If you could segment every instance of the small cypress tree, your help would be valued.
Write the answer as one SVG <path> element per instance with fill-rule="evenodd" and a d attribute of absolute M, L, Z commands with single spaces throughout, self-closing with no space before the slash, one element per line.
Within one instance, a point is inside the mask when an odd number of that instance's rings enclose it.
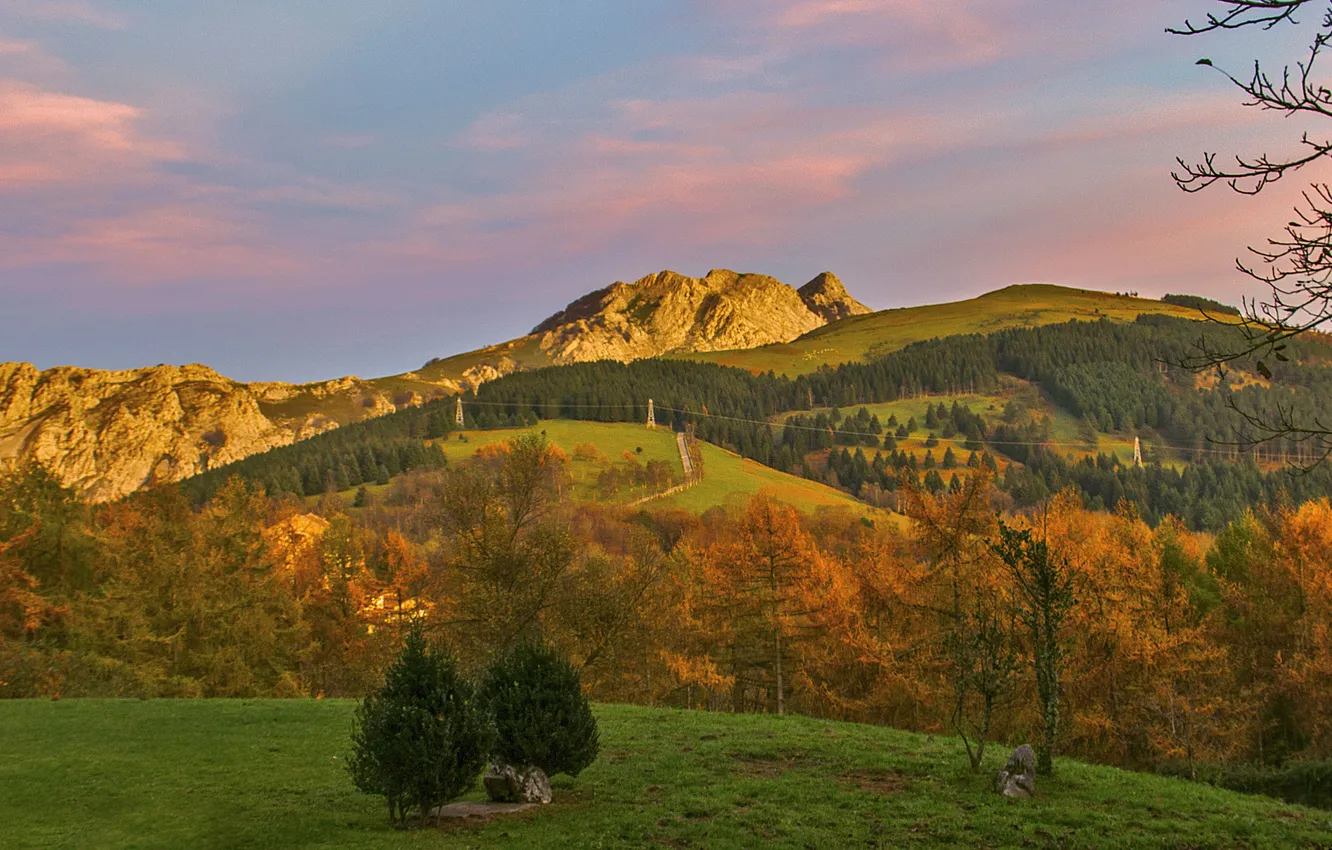
<path fill-rule="evenodd" d="M 579 673 L 553 649 L 541 644 L 520 644 L 489 668 L 480 689 L 480 698 L 494 723 L 495 739 L 493 754 L 497 759 L 516 766 L 534 765 L 550 776 L 563 772 L 575 776 L 594 761 L 599 751 L 599 737 L 596 721 L 582 692 Z"/>
<path fill-rule="evenodd" d="M 455 662 L 445 649 L 428 641 L 418 623 L 409 630 L 402 652 L 387 671 L 385 685 L 365 698 L 355 715 L 352 736 L 353 750 L 347 765 L 358 790 L 386 797 L 391 819 L 404 824 L 411 808 L 419 809 L 422 821 L 430 810 L 460 795 L 473 786 L 482 771 L 490 745 L 490 729 L 476 703 L 473 687 L 458 674 Z"/>

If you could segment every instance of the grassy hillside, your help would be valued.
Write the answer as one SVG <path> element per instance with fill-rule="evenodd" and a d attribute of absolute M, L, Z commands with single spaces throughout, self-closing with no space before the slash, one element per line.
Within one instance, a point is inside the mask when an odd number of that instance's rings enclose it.
<path fill-rule="evenodd" d="M 639 425 L 563 420 L 548 420 L 533 428 L 462 432 L 440 442 L 452 464 L 472 458 L 482 446 L 502 443 L 523 435 L 544 432 L 548 440 L 563 451 L 569 458 L 569 469 L 573 479 L 572 497 L 578 500 L 589 501 L 597 499 L 597 476 L 614 463 L 623 463 L 623 456 L 627 451 L 641 466 L 653 460 L 665 461 L 678 480 L 683 480 L 684 472 L 674 433 L 668 428 L 649 429 Z M 578 444 L 592 444 L 602 456 L 597 460 L 580 459 L 573 454 Z M 609 501 L 617 502 L 631 501 L 649 494 L 648 490 L 631 489 L 620 492 Z"/>
<path fill-rule="evenodd" d="M 932 430 L 938 436 L 940 428 L 929 429 L 924 426 L 927 406 L 937 406 L 941 403 L 950 407 L 955 402 L 983 417 L 988 425 L 993 426 L 1001 422 L 1006 403 L 1020 397 L 1030 405 L 1034 415 L 1046 418 L 1050 421 L 1050 446 L 1061 456 L 1072 462 L 1101 453 L 1117 455 L 1122 462 L 1128 463 L 1133 455 L 1134 435 L 1130 433 L 1094 431 L 1095 441 L 1089 441 L 1081 423 L 1077 417 L 1050 401 L 1030 382 L 1008 376 L 1003 390 L 992 394 L 941 394 L 862 406 L 885 423 L 894 415 L 901 424 L 914 417 L 919 428 L 909 438 L 896 440 L 899 449 L 915 455 L 922 461 L 927 449 L 925 443 Z M 1181 468 L 1186 465 L 1176 451 L 1157 441 L 1143 440 L 1143 450 L 1166 465 Z M 952 447 L 961 464 L 970 452 L 964 447 L 965 437 L 959 435 L 953 439 L 939 438 L 939 445 L 932 450 L 937 461 L 941 459 L 946 448 Z M 807 415 L 828 412 L 830 408 L 816 408 L 810 411 L 792 411 L 772 417 L 770 421 L 780 426 L 792 415 Z M 852 416 L 861 406 L 850 406 L 840 412 Z M 875 449 L 865 448 L 866 453 L 872 455 Z"/>
<path fill-rule="evenodd" d="M 814 481 L 783 473 L 708 443 L 700 443 L 704 464 L 704 478 L 700 483 L 678 494 L 652 502 L 653 507 L 679 507 L 699 514 L 711 507 L 745 500 L 762 490 L 779 500 L 809 512 L 824 508 L 846 507 L 858 514 L 883 514 L 843 492 Z"/>
<path fill-rule="evenodd" d="M 845 319 L 815 330 L 789 343 L 739 351 L 698 353 L 680 356 L 761 372 L 771 371 L 792 376 L 812 372 L 822 365 L 856 361 L 897 350 L 915 341 L 960 334 L 990 333 L 1006 329 L 1060 323 L 1073 319 L 1094 320 L 1105 317 L 1129 322 L 1142 313 L 1155 313 L 1200 319 L 1199 311 L 1152 300 L 1043 284 L 1013 285 L 969 300 L 926 306 L 891 309 Z"/>
<path fill-rule="evenodd" d="M 600 705 L 602 757 L 575 780 L 556 778 L 553 805 L 512 817 L 403 832 L 390 828 L 382 801 L 356 793 L 343 767 L 354 703 L 343 701 L 64 701 L 0 702 L 5 754 L 0 761 L 0 820 L 5 848 L 94 847 L 105 848 L 324 847 L 328 848 L 465 847 L 1029 847 L 1286 848 L 1328 846 L 1332 814 L 1173 780 L 1061 760 L 1057 779 L 1042 781 L 1035 801 L 1008 800 L 990 793 L 988 780 L 1007 752 L 995 752 L 982 776 L 969 773 L 957 742 L 874 727 L 793 717 L 718 714 Z"/>
<path fill-rule="evenodd" d="M 632 453 L 640 465 L 652 460 L 665 460 L 679 479 L 684 477 L 674 433 L 667 426 L 648 431 L 643 425 L 569 420 L 547 420 L 532 428 L 474 431 L 465 431 L 439 442 L 452 463 L 464 462 L 485 446 L 501 443 L 524 434 L 545 432 L 547 439 L 568 454 L 573 483 L 572 497 L 583 500 L 598 499 L 596 477 L 612 462 L 621 462 L 625 451 Z M 786 474 L 703 442 L 704 480 L 687 491 L 649 503 L 654 507 L 679 507 L 696 513 L 746 499 L 763 488 L 779 499 L 808 512 L 823 507 L 846 507 L 863 514 L 868 508 L 850 496 L 825 485 Z M 595 445 L 604 459 L 595 462 L 574 457 L 574 448 L 582 442 Z M 646 490 L 624 490 L 609 501 L 628 502 L 650 494 Z M 387 491 L 388 485 L 367 487 L 373 496 Z M 350 504 L 355 488 L 340 494 Z"/>
<path fill-rule="evenodd" d="M 551 365 L 551 360 L 538 346 L 535 337 L 527 336 L 472 351 L 458 354 L 436 360 L 420 369 L 394 377 L 435 384 L 447 381 L 461 382 L 467 370 L 511 361 L 520 368 L 531 369 Z M 389 381 L 393 378 L 386 378 L 380 380 Z"/>
<path fill-rule="evenodd" d="M 1011 327 L 1025 327 L 1104 316 L 1129 321 L 1142 313 L 1158 313 L 1196 318 L 1198 311 L 1153 300 L 1043 284 L 1011 286 L 970 300 L 934 305 L 892 309 L 846 319 L 815 330 L 790 343 L 747 350 L 688 354 L 681 357 L 791 375 L 807 373 L 821 365 L 860 360 L 867 356 L 892 351 L 918 340 L 964 333 L 987 333 Z M 535 337 L 523 337 L 476 350 L 441 358 L 417 370 L 367 381 L 391 399 L 413 391 L 421 398 L 433 398 L 447 382 L 464 382 L 468 370 L 509 362 L 523 370 L 552 365 L 548 356 L 538 348 Z M 340 409 L 335 401 L 299 396 L 276 413 L 320 412 L 341 423 L 362 417 L 363 411 Z"/>

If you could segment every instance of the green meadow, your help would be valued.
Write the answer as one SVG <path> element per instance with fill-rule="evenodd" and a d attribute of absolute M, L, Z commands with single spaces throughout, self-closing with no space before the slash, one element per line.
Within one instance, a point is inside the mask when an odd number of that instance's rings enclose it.
<path fill-rule="evenodd" d="M 781 472 L 708 443 L 699 442 L 703 458 L 703 480 L 680 493 L 651 502 L 654 507 L 679 507 L 698 514 L 712 507 L 741 503 L 761 491 L 779 500 L 808 512 L 815 512 L 821 508 L 847 508 L 858 514 L 876 516 L 883 514 L 843 492 L 823 484 Z"/>
<path fill-rule="evenodd" d="M 764 847 L 1311 848 L 1332 846 L 1332 814 L 1187 782 L 1061 760 L 1056 778 L 1040 780 L 1035 800 L 1011 800 L 992 794 L 988 783 L 1008 751 L 995 746 L 982 774 L 970 773 L 958 741 L 869 726 L 805 718 L 710 713 L 611 705 L 597 706 L 602 744 L 600 759 L 575 779 L 556 777 L 553 804 L 516 815 L 401 831 L 390 826 L 383 802 L 356 792 L 344 768 L 354 702 L 330 700 L 200 700 L 102 701 L 65 700 L 0 702 L 0 844 L 7 848 L 429 848 Z"/>
<path fill-rule="evenodd" d="M 1086 432 L 1079 418 L 1053 403 L 1028 382 L 1010 376 L 1005 379 L 1009 385 L 1003 390 L 993 394 L 960 393 L 925 396 L 863 406 L 885 424 L 891 416 L 896 416 L 900 424 L 914 417 L 918 428 L 909 438 L 897 440 L 898 448 L 922 459 L 927 448 L 925 443 L 932 430 L 938 436 L 941 428 L 929 429 L 924 426 L 927 405 L 936 407 L 941 403 L 950 408 L 955 401 L 980 416 L 991 426 L 999 423 L 1007 403 L 1020 393 L 1037 403 L 1031 407 L 1034 414 L 1049 419 L 1051 448 L 1070 462 L 1100 453 L 1115 454 L 1124 464 L 1132 460 L 1135 437 L 1125 433 L 1094 431 L 1094 441 L 1088 441 Z M 939 445 L 933 449 L 936 460 L 941 460 L 944 450 L 951 445 L 960 463 L 964 463 L 970 451 L 964 448 L 965 438 L 960 435 L 954 439 L 939 438 Z M 1144 440 L 1144 451 L 1156 448 L 1156 457 L 1168 466 L 1181 467 L 1185 465 L 1176 451 Z M 794 414 L 828 412 L 830 408 L 816 408 L 811 411 L 787 412 L 770 418 L 775 425 L 779 425 Z M 862 405 L 853 405 L 840 410 L 844 416 L 854 416 Z M 874 449 L 866 448 L 866 453 L 872 455 Z"/>
<path fill-rule="evenodd" d="M 1201 319 L 1200 312 L 1154 300 L 1041 284 L 1014 285 L 973 299 L 949 303 L 891 309 L 845 319 L 819 328 L 791 342 L 745 350 L 696 353 L 678 356 L 687 359 L 709 361 L 759 372 L 771 371 L 790 376 L 811 373 L 821 366 L 861 360 L 894 351 L 916 341 L 959 334 L 990 333 L 1010 328 L 1034 327 L 1074 320 L 1094 321 L 1102 317 L 1129 322 L 1145 312 Z"/>
<path fill-rule="evenodd" d="M 597 476 L 612 463 L 623 463 L 623 454 L 628 451 L 640 465 L 656 459 L 668 463 L 677 480 L 683 480 L 684 473 L 673 430 L 663 425 L 651 430 L 639 424 L 560 420 L 546 420 L 530 428 L 459 432 L 438 442 L 454 465 L 472 459 L 480 449 L 525 435 L 542 433 L 568 456 L 573 498 L 584 501 L 598 500 Z M 653 507 L 675 507 L 699 514 L 713 507 L 738 504 L 762 490 L 787 503 L 809 512 L 828 507 L 846 507 L 857 513 L 877 512 L 842 492 L 822 484 L 777 471 L 708 443 L 700 443 L 704 464 L 703 481 L 677 494 L 650 501 Z M 652 494 L 649 490 L 629 487 L 608 500 L 613 503 L 631 502 Z M 601 457 L 596 461 L 574 457 L 575 446 L 586 443 L 596 447 Z M 366 487 L 372 496 L 383 496 L 392 484 Z M 349 505 L 354 497 L 354 488 L 339 494 Z"/>

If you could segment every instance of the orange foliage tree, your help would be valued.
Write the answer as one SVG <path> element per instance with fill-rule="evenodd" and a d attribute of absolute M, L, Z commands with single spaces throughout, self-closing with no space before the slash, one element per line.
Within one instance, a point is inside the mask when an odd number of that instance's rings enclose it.
<path fill-rule="evenodd" d="M 811 680 L 808 668 L 818 650 L 816 638 L 842 622 L 853 589 L 840 562 L 815 546 L 797 511 L 762 494 L 752 499 L 731 533 L 698 553 L 693 591 L 699 597 L 689 602 L 689 620 L 696 629 L 701 629 L 713 644 L 709 652 L 694 657 L 688 667 L 681 658 L 675 665 L 677 672 L 702 674 L 701 684 L 730 684 L 732 709 L 760 708 L 784 715 L 793 684 L 808 686 Z"/>

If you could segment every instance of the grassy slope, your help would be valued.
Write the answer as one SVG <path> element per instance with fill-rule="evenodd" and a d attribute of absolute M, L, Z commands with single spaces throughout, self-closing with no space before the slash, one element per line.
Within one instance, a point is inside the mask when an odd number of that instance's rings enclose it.
<path fill-rule="evenodd" d="M 902 424 L 915 417 L 918 428 L 909 439 L 897 441 L 898 448 L 916 455 L 922 460 L 926 450 L 925 439 L 931 431 L 924 426 L 926 405 L 935 406 L 942 403 L 949 407 L 956 402 L 981 415 L 992 425 L 1000 423 L 1006 402 L 1025 387 L 1030 387 L 1029 383 L 1009 376 L 1006 389 L 993 395 L 976 394 L 938 395 L 865 405 L 869 412 L 876 415 L 885 423 L 894 414 Z M 1089 445 L 1083 438 L 1077 417 L 1042 396 L 1039 413 L 1051 419 L 1051 442 L 1058 453 L 1073 462 L 1099 453 L 1116 454 L 1122 462 L 1128 463 L 1133 455 L 1134 436 L 1129 432 L 1097 432 L 1097 444 Z M 942 460 L 944 450 L 951 445 L 960 463 L 964 463 L 969 453 L 963 446 L 965 439 L 960 436 L 952 440 L 940 439 L 940 444 L 933 449 L 936 460 Z M 1184 467 L 1174 451 L 1158 447 L 1157 455 L 1168 466 Z M 778 425 L 795 413 L 807 414 L 812 411 L 798 411 L 780 414 L 770 419 Z M 850 406 L 840 411 L 845 415 L 855 415 L 861 406 Z M 827 412 L 828 408 L 816 408 L 812 413 Z M 874 449 L 865 447 L 866 454 L 872 457 Z M 1148 442 L 1144 442 L 1144 451 L 1152 448 Z M 934 428 L 936 435 L 942 430 Z"/>
<path fill-rule="evenodd" d="M 669 428 L 661 427 L 651 431 L 640 425 L 566 420 L 545 420 L 534 428 L 464 432 L 465 442 L 455 436 L 441 443 L 453 463 L 471 458 L 484 445 L 501 442 L 526 433 L 545 431 L 549 440 L 569 455 L 574 484 L 573 498 L 589 500 L 596 498 L 595 480 L 605 465 L 573 458 L 574 446 L 586 442 L 593 443 L 608 460 L 620 462 L 623 452 L 643 448 L 643 454 L 634 454 L 641 464 L 654 459 L 669 461 L 674 474 L 682 480 L 683 471 L 674 434 Z M 650 502 L 653 507 L 679 507 L 698 513 L 714 506 L 722 506 L 766 488 L 781 500 L 807 511 L 813 511 L 821 507 L 847 507 L 858 513 L 866 513 L 867 507 L 846 494 L 824 485 L 774 470 L 709 444 L 703 444 L 705 476 L 701 483 L 677 495 Z M 631 501 L 647 493 L 624 491 L 614 501 Z M 353 488 L 340 494 L 349 504 L 354 495 Z M 368 490 L 376 496 L 389 488 L 370 486 Z"/>
<path fill-rule="evenodd" d="M 790 343 L 742 351 L 700 353 L 680 356 L 760 371 L 773 370 L 790 376 L 812 371 L 822 365 L 858 360 L 869 354 L 890 352 L 914 341 L 960 333 L 983 332 L 1103 316 L 1130 321 L 1144 311 L 1197 317 L 1197 312 L 1155 301 L 1048 285 L 1013 286 L 966 301 L 882 311 L 833 323 Z M 397 400 L 402 393 L 415 392 L 419 398 L 430 399 L 442 392 L 440 382 L 460 380 L 468 368 L 509 360 L 526 369 L 551 365 L 548 357 L 537 346 L 534 337 L 521 338 L 449 357 L 415 371 L 365 381 L 362 389 L 322 396 L 303 389 L 286 401 L 261 403 L 263 413 L 280 421 L 302 422 L 309 416 L 319 414 L 339 424 L 361 420 L 371 412 L 360 403 L 367 392 L 378 392 L 388 400 Z"/>
<path fill-rule="evenodd" d="M 575 780 L 557 777 L 553 805 L 507 818 L 403 832 L 390 828 L 381 801 L 355 792 L 344 769 L 353 703 L 345 701 L 73 701 L 0 703 L 5 758 L 0 759 L 0 816 L 4 847 L 230 847 L 394 848 L 399 847 L 954 847 L 1309 847 L 1332 841 L 1332 814 L 1183 782 L 1062 760 L 1057 779 L 1040 782 L 1035 801 L 1012 801 L 990 793 L 987 780 L 1005 755 L 996 751 L 982 776 L 969 773 L 958 743 L 874 727 L 790 717 L 715 714 L 601 705 L 602 757 Z"/>
<path fill-rule="evenodd" d="M 1144 312 L 1198 317 L 1198 312 L 1155 301 L 1049 285 L 1016 285 L 969 300 L 944 304 L 886 310 L 837 322 L 816 330 L 790 343 L 742 351 L 708 352 L 681 356 L 761 371 L 771 370 L 790 375 L 806 373 L 822 365 L 858 360 L 870 353 L 886 353 L 921 339 L 1066 321 L 1073 318 L 1092 319 L 1103 316 L 1129 321 Z M 428 399 L 440 391 L 440 382 L 461 380 L 466 369 L 508 360 L 528 369 L 552 365 L 548 356 L 537 347 L 535 337 L 520 338 L 448 357 L 415 371 L 367 380 L 368 385 L 392 398 L 401 392 L 413 391 Z M 365 412 L 355 409 L 356 399 L 321 399 L 305 392 L 288 401 L 271 406 L 273 415 L 300 416 L 319 412 L 341 423 L 362 418 Z"/>
<path fill-rule="evenodd" d="M 483 365 L 495 365 L 506 358 L 525 368 L 533 369 L 551 365 L 549 357 L 538 348 L 535 337 L 521 337 L 517 339 L 441 359 L 418 370 L 396 377 L 419 380 L 432 383 L 448 380 L 459 381 L 466 370 Z M 392 379 L 376 379 L 386 381 Z"/>
<path fill-rule="evenodd" d="M 654 507 L 677 507 L 699 513 L 711 507 L 744 500 L 762 490 L 779 500 L 809 512 L 822 508 L 846 507 L 858 514 L 878 515 L 882 513 L 856 500 L 847 494 L 823 484 L 781 472 L 741 457 L 714 445 L 700 442 L 703 458 L 704 478 L 700 483 L 675 495 L 651 502 Z"/>
<path fill-rule="evenodd" d="M 915 341 L 958 334 L 987 333 L 1014 327 L 1029 327 L 1064 322 L 1071 319 L 1094 320 L 1102 317 L 1130 321 L 1143 313 L 1160 313 L 1199 319 L 1199 312 L 1152 300 L 1042 284 L 1012 286 L 968 300 L 943 304 L 885 310 L 836 322 L 811 332 L 789 343 L 741 351 L 699 353 L 681 356 L 762 372 L 770 370 L 792 376 L 812 372 L 822 365 L 862 360 L 868 355 L 889 353 Z"/>

